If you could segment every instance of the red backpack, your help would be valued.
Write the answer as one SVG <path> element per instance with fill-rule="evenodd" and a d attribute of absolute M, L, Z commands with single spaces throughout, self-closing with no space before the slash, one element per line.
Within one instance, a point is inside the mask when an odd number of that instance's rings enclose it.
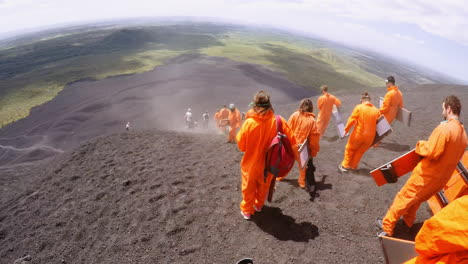
<path fill-rule="evenodd" d="M 273 173 L 274 178 L 279 177 L 283 177 L 287 175 L 293 167 L 295 160 L 295 156 L 293 151 L 291 145 L 289 138 L 283 133 L 282 124 L 282 120 L 279 115 L 275 115 L 276 121 L 277 131 L 277 135 L 273 138 L 267 151 L 265 165 L 264 175 L 265 183 L 269 171 L 272 175 Z"/>

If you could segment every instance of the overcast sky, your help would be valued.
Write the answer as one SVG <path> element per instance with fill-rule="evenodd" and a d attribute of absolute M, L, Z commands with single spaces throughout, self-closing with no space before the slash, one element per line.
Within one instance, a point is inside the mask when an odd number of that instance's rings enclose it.
<path fill-rule="evenodd" d="M 414 62 L 447 74 L 468 83 L 468 69 L 465 65 L 468 60 L 468 5 L 465 0 L 354 0 L 236 0 L 82 0 L 78 1 L 64 0 L 0 0 L 0 36 L 5 34 L 33 28 L 59 24 L 145 16 L 183 16 L 219 18 L 257 25 L 270 25 L 310 33 L 345 44 L 362 47 Z"/>

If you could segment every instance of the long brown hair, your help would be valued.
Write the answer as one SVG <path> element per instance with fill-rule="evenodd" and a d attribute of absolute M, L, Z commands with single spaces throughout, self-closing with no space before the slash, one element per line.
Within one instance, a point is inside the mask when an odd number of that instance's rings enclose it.
<path fill-rule="evenodd" d="M 264 113 L 270 110 L 274 112 L 273 108 L 270 101 L 270 96 L 264 91 L 262 90 L 255 94 L 253 99 L 254 109 L 257 113 Z"/>
<path fill-rule="evenodd" d="M 313 102 L 309 99 L 307 98 L 302 100 L 298 109 L 298 111 L 302 113 L 305 112 L 313 112 Z"/>

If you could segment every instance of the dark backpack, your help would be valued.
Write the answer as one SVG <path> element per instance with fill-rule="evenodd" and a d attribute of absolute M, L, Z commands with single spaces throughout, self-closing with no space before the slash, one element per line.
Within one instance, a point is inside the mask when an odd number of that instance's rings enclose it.
<path fill-rule="evenodd" d="M 267 151 L 265 164 L 264 177 L 265 182 L 269 172 L 273 174 L 274 178 L 279 177 L 283 177 L 287 175 L 293 167 L 295 160 L 295 156 L 293 151 L 291 145 L 289 138 L 283 133 L 282 124 L 282 120 L 279 115 L 275 115 L 276 121 L 277 131 L 277 135 L 273 138 Z"/>

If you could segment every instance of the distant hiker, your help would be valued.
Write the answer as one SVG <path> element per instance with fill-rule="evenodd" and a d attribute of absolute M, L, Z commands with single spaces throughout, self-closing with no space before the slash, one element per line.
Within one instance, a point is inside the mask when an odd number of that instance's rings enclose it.
<path fill-rule="evenodd" d="M 209 120 L 210 117 L 209 116 L 208 110 L 207 112 L 206 110 L 202 117 L 203 119 L 203 128 L 206 129 L 208 128 Z"/>
<path fill-rule="evenodd" d="M 328 86 L 326 85 L 322 85 L 321 88 L 322 95 L 318 99 L 317 106 L 319 110 L 319 111 L 317 119 L 317 124 L 320 135 L 323 136 L 327 128 L 332 114 L 333 106 L 339 107 L 341 105 L 341 101 L 337 98 L 328 92 Z"/>
<path fill-rule="evenodd" d="M 400 108 L 403 108 L 403 96 L 401 92 L 395 84 L 395 79 L 393 76 L 389 76 L 386 80 L 387 93 L 384 98 L 382 105 L 379 110 L 381 114 L 383 114 L 389 124 L 393 122 L 397 115 Z"/>
<path fill-rule="evenodd" d="M 467 222 L 468 218 L 468 194 L 453 201 L 443 208 L 428 220 L 424 222 L 415 239 L 415 249 L 418 254 L 418 256 L 404 264 L 415 264 L 422 263 L 431 264 L 467 263 L 468 259 L 468 226 Z"/>
<path fill-rule="evenodd" d="M 361 103 L 356 106 L 348 120 L 345 130 L 345 134 L 349 133 L 350 129 L 354 126 L 354 129 L 349 138 L 345 149 L 344 158 L 342 162 L 339 166 L 340 171 L 345 172 L 349 170 L 356 170 L 363 155 L 371 146 L 374 140 L 376 132 L 376 126 L 377 120 L 380 116 L 379 110 L 371 103 L 371 99 L 369 94 L 366 91 L 361 98 Z"/>
<path fill-rule="evenodd" d="M 421 161 L 417 164 L 408 180 L 396 196 L 385 217 L 383 220 L 378 219 L 378 224 L 388 236 L 392 236 L 395 227 L 398 220 L 402 217 L 407 226 L 411 227 L 416 217 L 416 213 L 422 203 L 427 200 L 441 190 L 448 182 L 459 161 L 463 155 L 467 146 L 467 136 L 463 125 L 459 120 L 461 109 L 461 104 L 459 99 L 452 95 L 445 98 L 442 104 L 443 114 L 445 120 L 435 128 L 430 136 L 428 141 L 420 140 L 416 145 L 416 153 L 422 157 Z"/>
<path fill-rule="evenodd" d="M 316 184 L 314 176 L 315 167 L 312 158 L 303 170 L 300 163 L 300 157 L 298 151 L 302 143 L 308 140 L 308 149 L 310 157 L 315 157 L 320 150 L 319 139 L 320 141 L 320 136 L 313 112 L 313 102 L 309 99 L 303 99 L 301 102 L 298 110 L 291 115 L 288 122 L 289 125 L 293 131 L 297 143 L 295 148 L 297 160 L 299 164 L 299 170 L 300 174 L 298 180 L 299 186 L 302 188 L 306 188 L 306 173 L 307 171 L 309 176 L 307 180 L 308 185 L 307 188 L 308 192 L 315 192 Z"/>
<path fill-rule="evenodd" d="M 277 129 L 276 118 L 271 104 L 269 95 L 265 91 L 260 91 L 254 97 L 254 113 L 245 121 L 236 137 L 239 150 L 245 153 L 241 162 L 242 188 L 242 195 L 243 199 L 240 205 L 240 209 L 244 219 L 250 219 L 251 215 L 262 210 L 270 185 L 273 175 L 269 173 L 267 174 L 268 178 L 264 179 L 266 153 L 272 140 L 277 134 Z M 283 130 L 289 139 L 292 145 L 296 144 L 293 133 L 286 121 L 281 117 Z"/>
<path fill-rule="evenodd" d="M 129 131 L 130 126 L 130 122 L 127 122 L 126 125 L 126 130 Z"/>
<path fill-rule="evenodd" d="M 234 104 L 230 104 L 229 107 L 229 111 L 230 109 L 228 120 L 229 118 L 230 131 L 229 129 L 228 142 L 231 143 L 235 143 L 237 131 L 241 126 L 242 122 L 241 121 L 241 116 L 240 111 L 236 108 Z"/>
<path fill-rule="evenodd" d="M 220 117 L 219 115 L 221 123 L 227 122 L 227 121 L 229 117 L 229 111 L 226 106 L 225 104 L 222 109 L 220 111 Z M 222 127 L 222 131 L 225 132 L 226 132 L 227 126 L 223 125 Z"/>
<path fill-rule="evenodd" d="M 192 112 L 190 108 L 189 108 L 186 113 L 185 115 L 185 119 L 186 127 L 190 129 L 193 128 L 194 128 L 194 122 Z"/>

